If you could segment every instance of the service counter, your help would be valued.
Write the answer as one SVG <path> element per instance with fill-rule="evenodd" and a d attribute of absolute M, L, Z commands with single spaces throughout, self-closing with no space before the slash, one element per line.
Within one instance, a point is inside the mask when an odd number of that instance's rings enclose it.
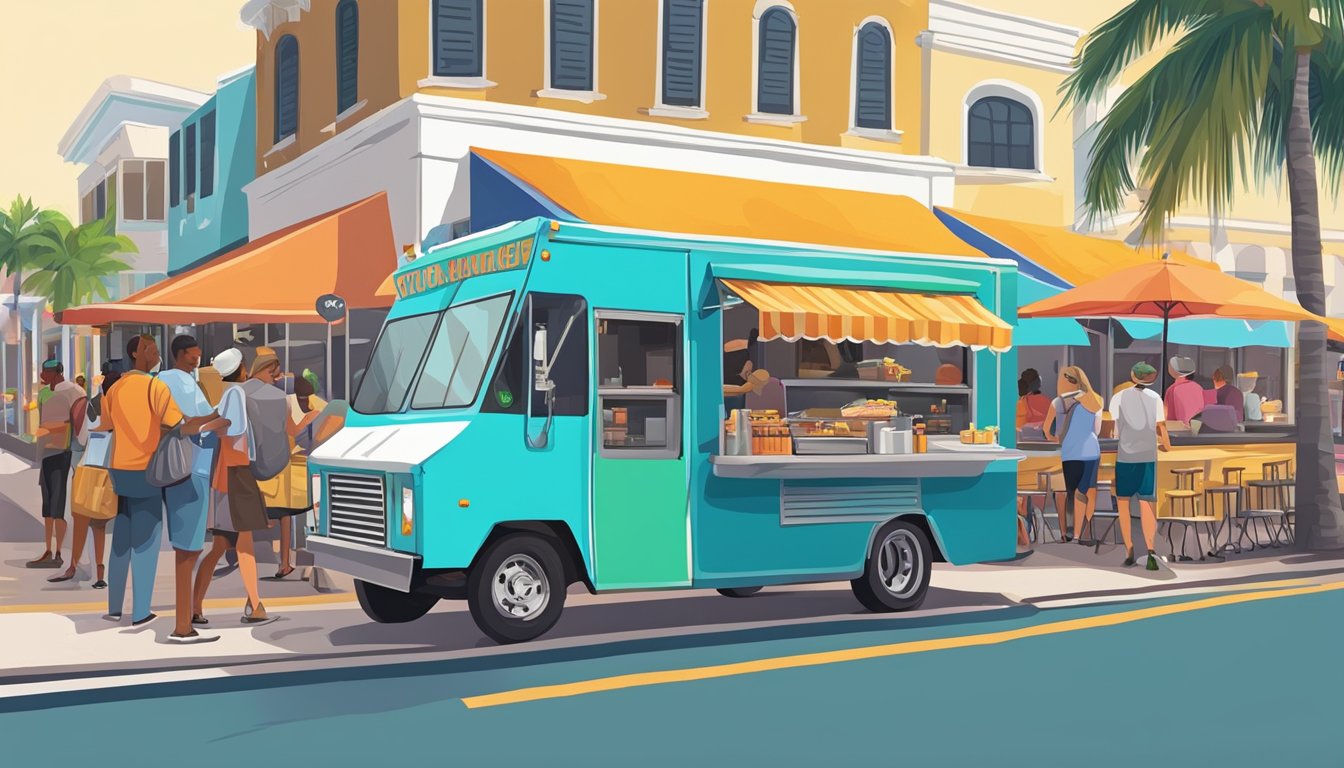
<path fill-rule="evenodd" d="M 918 478 L 945 477 L 975 477 L 983 474 L 990 465 L 997 461 L 1024 461 L 1029 455 L 1019 450 L 982 446 L 963 446 L 958 438 L 931 437 L 926 453 L 883 455 L 862 454 L 827 456 L 768 455 L 754 456 L 712 456 L 711 461 L 715 475 L 721 477 L 763 479 Z"/>

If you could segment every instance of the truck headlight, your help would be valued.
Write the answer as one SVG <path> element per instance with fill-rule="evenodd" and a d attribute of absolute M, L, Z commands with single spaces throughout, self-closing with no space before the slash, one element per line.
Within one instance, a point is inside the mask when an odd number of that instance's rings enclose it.
<path fill-rule="evenodd" d="M 312 527 L 315 531 L 320 529 L 320 520 L 322 497 L 322 483 L 320 474 L 312 474 L 310 478 L 310 499 L 313 516 L 313 520 Z"/>
<path fill-rule="evenodd" d="M 413 534 L 414 516 L 414 493 L 412 488 L 402 488 L 401 523 L 401 534 L 404 536 L 409 536 Z"/>

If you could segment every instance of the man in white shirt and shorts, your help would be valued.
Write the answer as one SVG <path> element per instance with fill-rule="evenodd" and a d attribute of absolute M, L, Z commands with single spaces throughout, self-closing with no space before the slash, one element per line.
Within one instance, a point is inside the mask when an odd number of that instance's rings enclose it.
<path fill-rule="evenodd" d="M 1122 533 L 1127 553 L 1124 566 L 1136 565 L 1132 540 L 1130 503 L 1137 499 L 1141 514 L 1141 525 L 1148 554 L 1146 568 L 1151 571 L 1159 570 L 1154 548 L 1157 525 L 1154 505 L 1156 501 L 1155 488 L 1158 451 L 1170 451 L 1170 442 L 1165 426 L 1165 412 L 1162 398 L 1152 387 L 1157 377 L 1157 370 L 1146 362 L 1139 362 L 1131 370 L 1131 378 L 1135 386 L 1115 394 L 1108 408 L 1115 422 L 1118 442 L 1115 475 L 1115 489 Z"/>

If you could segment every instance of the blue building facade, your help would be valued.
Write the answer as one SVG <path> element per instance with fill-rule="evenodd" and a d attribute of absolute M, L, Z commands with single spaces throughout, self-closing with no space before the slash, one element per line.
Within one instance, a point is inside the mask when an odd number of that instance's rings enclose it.
<path fill-rule="evenodd" d="M 189 270 L 238 247 L 248 241 L 248 207 L 243 188 L 255 178 L 256 124 L 256 89 L 255 68 L 250 68 L 221 78 L 216 92 L 207 102 L 185 119 L 171 137 L 169 151 L 169 235 L 168 274 L 173 275 Z"/>

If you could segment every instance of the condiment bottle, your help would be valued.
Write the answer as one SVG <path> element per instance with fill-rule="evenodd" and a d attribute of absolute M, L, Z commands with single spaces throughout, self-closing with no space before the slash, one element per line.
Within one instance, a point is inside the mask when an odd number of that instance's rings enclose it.
<path fill-rule="evenodd" d="M 925 430 L 925 426 L 922 422 L 914 426 L 913 449 L 914 453 L 923 453 L 927 452 L 927 436 Z"/>

